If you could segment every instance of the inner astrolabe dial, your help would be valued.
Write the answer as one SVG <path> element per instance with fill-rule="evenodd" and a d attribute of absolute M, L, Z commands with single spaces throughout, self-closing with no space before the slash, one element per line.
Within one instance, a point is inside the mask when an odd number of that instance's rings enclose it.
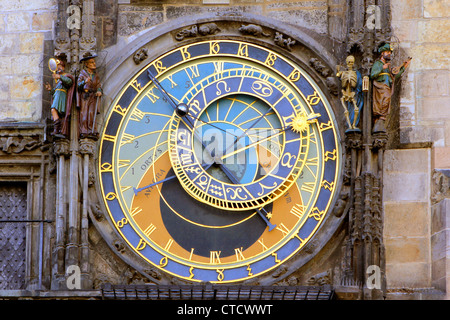
<path fill-rule="evenodd" d="M 292 125 L 294 119 L 302 116 L 306 118 L 305 112 L 291 101 L 284 98 L 288 88 L 277 87 L 277 81 L 268 77 L 262 82 L 262 73 L 253 72 L 251 76 L 243 77 L 239 70 L 230 69 L 223 73 L 219 80 L 207 78 L 201 83 L 202 89 L 199 93 L 193 95 L 188 102 L 191 111 L 184 117 L 174 117 L 169 130 L 169 140 L 170 158 L 175 172 L 184 189 L 197 200 L 221 208 L 235 211 L 260 208 L 278 198 L 295 183 L 303 167 L 309 148 L 310 135 L 306 127 L 296 131 Z M 221 170 L 210 170 L 215 167 Z"/>

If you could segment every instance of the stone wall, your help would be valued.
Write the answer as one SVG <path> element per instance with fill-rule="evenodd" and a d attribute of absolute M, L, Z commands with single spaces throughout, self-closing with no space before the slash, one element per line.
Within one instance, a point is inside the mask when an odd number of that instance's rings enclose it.
<path fill-rule="evenodd" d="M 450 169 L 450 67 L 450 37 L 448 31 L 450 27 L 450 2 L 443 0 L 416 0 L 412 1 L 392 1 L 392 18 L 393 32 L 399 41 L 398 61 L 409 56 L 413 57 L 409 70 L 403 78 L 400 95 L 400 146 L 407 148 L 424 146 L 428 142 L 431 148 L 405 149 L 388 150 L 385 155 L 384 190 L 385 229 L 387 281 L 392 293 L 418 292 L 426 288 L 433 288 L 447 292 L 447 299 L 450 298 L 449 292 L 450 272 L 448 267 L 450 242 L 448 223 L 450 212 L 448 205 L 448 196 L 435 201 L 431 189 L 434 169 Z"/>
<path fill-rule="evenodd" d="M 430 214 L 429 209 L 430 187 L 429 183 L 430 179 L 430 149 L 419 149 L 409 150 L 389 150 L 385 152 L 384 163 L 384 190 L 383 199 L 385 214 L 384 235 L 386 250 L 386 269 L 388 288 L 424 288 L 430 286 Z"/>
<path fill-rule="evenodd" d="M 450 168 L 450 65 L 450 35 L 448 31 L 450 27 L 450 2 L 443 0 L 434 1 L 430 0 L 416 0 L 412 1 L 392 1 L 392 22 L 395 34 L 399 40 L 403 57 L 412 56 L 413 58 L 407 78 L 403 80 L 401 100 L 400 137 L 401 143 L 412 143 L 428 141 L 433 142 L 433 168 Z"/>
<path fill-rule="evenodd" d="M 55 19 L 56 5 L 56 0 L 22 1 L 11 1 L 1 0 L 0 5 L 0 76 L 2 80 L 0 84 L 0 121 L 13 121 L 36 122 L 40 121 L 42 114 L 42 107 L 43 87 L 42 83 L 43 75 L 42 68 L 47 67 L 44 55 L 44 46 L 45 40 L 52 40 L 52 30 Z"/>
<path fill-rule="evenodd" d="M 328 16 L 335 18 L 344 16 L 344 8 L 345 4 L 343 0 L 325 1 L 314 0 L 310 1 L 304 0 L 297 1 L 289 0 L 282 1 L 264 0 L 193 0 L 180 2 L 175 0 L 165 0 L 161 1 L 149 0 L 121 0 L 119 3 L 119 18 L 118 25 L 119 36 L 125 37 L 136 33 L 142 30 L 179 17 L 193 15 L 198 15 L 206 13 L 229 14 L 243 14 L 247 13 L 270 17 L 279 21 L 310 29 L 318 33 L 324 34 L 328 32 Z"/>

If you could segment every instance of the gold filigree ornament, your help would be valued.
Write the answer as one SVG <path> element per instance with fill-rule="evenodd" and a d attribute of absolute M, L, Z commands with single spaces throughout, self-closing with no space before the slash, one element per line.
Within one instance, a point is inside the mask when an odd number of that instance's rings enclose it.
<path fill-rule="evenodd" d="M 291 125 L 291 129 L 295 132 L 296 132 L 300 133 L 306 131 L 310 124 L 311 124 L 317 121 L 317 118 L 321 116 L 320 115 L 319 113 L 314 113 L 309 115 L 309 116 L 303 113 L 298 113 L 293 119 Z"/>

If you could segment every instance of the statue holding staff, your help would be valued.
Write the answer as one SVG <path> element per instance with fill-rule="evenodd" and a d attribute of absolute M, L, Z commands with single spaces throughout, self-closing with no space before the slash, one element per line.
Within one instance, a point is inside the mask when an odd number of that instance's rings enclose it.
<path fill-rule="evenodd" d="M 373 63 L 371 70 L 370 77 L 373 81 L 373 113 L 374 123 L 373 132 L 386 132 L 385 122 L 390 112 L 391 104 L 391 99 L 394 89 L 395 80 L 399 79 L 409 65 L 412 58 L 408 58 L 400 67 L 392 68 L 391 65 L 391 58 L 393 50 L 390 44 L 386 43 L 377 50 L 380 54 L 380 58 Z"/>
<path fill-rule="evenodd" d="M 80 61 L 84 67 L 78 78 L 77 85 L 77 97 L 78 107 L 80 108 L 79 121 L 79 132 L 81 138 L 90 137 L 95 137 L 99 134 L 96 129 L 96 116 L 99 112 L 100 101 L 102 94 L 102 89 L 99 77 L 96 71 L 97 68 L 95 59 L 97 55 L 87 52 Z"/>

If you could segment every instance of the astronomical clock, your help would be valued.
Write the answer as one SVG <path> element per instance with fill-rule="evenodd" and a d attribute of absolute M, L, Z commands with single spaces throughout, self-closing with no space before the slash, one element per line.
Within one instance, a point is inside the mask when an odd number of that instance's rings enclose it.
<path fill-rule="evenodd" d="M 98 142 L 97 179 L 100 203 L 112 231 L 124 244 L 133 261 L 168 277 L 189 283 L 236 283 L 274 273 L 281 265 L 302 257 L 304 247 L 322 230 L 322 225 L 334 206 L 338 192 L 342 165 L 340 140 L 334 112 L 325 90 L 299 60 L 287 50 L 257 41 L 252 37 L 196 37 L 167 48 L 149 46 L 150 55 L 132 69 L 111 97 L 106 109 Z"/>

